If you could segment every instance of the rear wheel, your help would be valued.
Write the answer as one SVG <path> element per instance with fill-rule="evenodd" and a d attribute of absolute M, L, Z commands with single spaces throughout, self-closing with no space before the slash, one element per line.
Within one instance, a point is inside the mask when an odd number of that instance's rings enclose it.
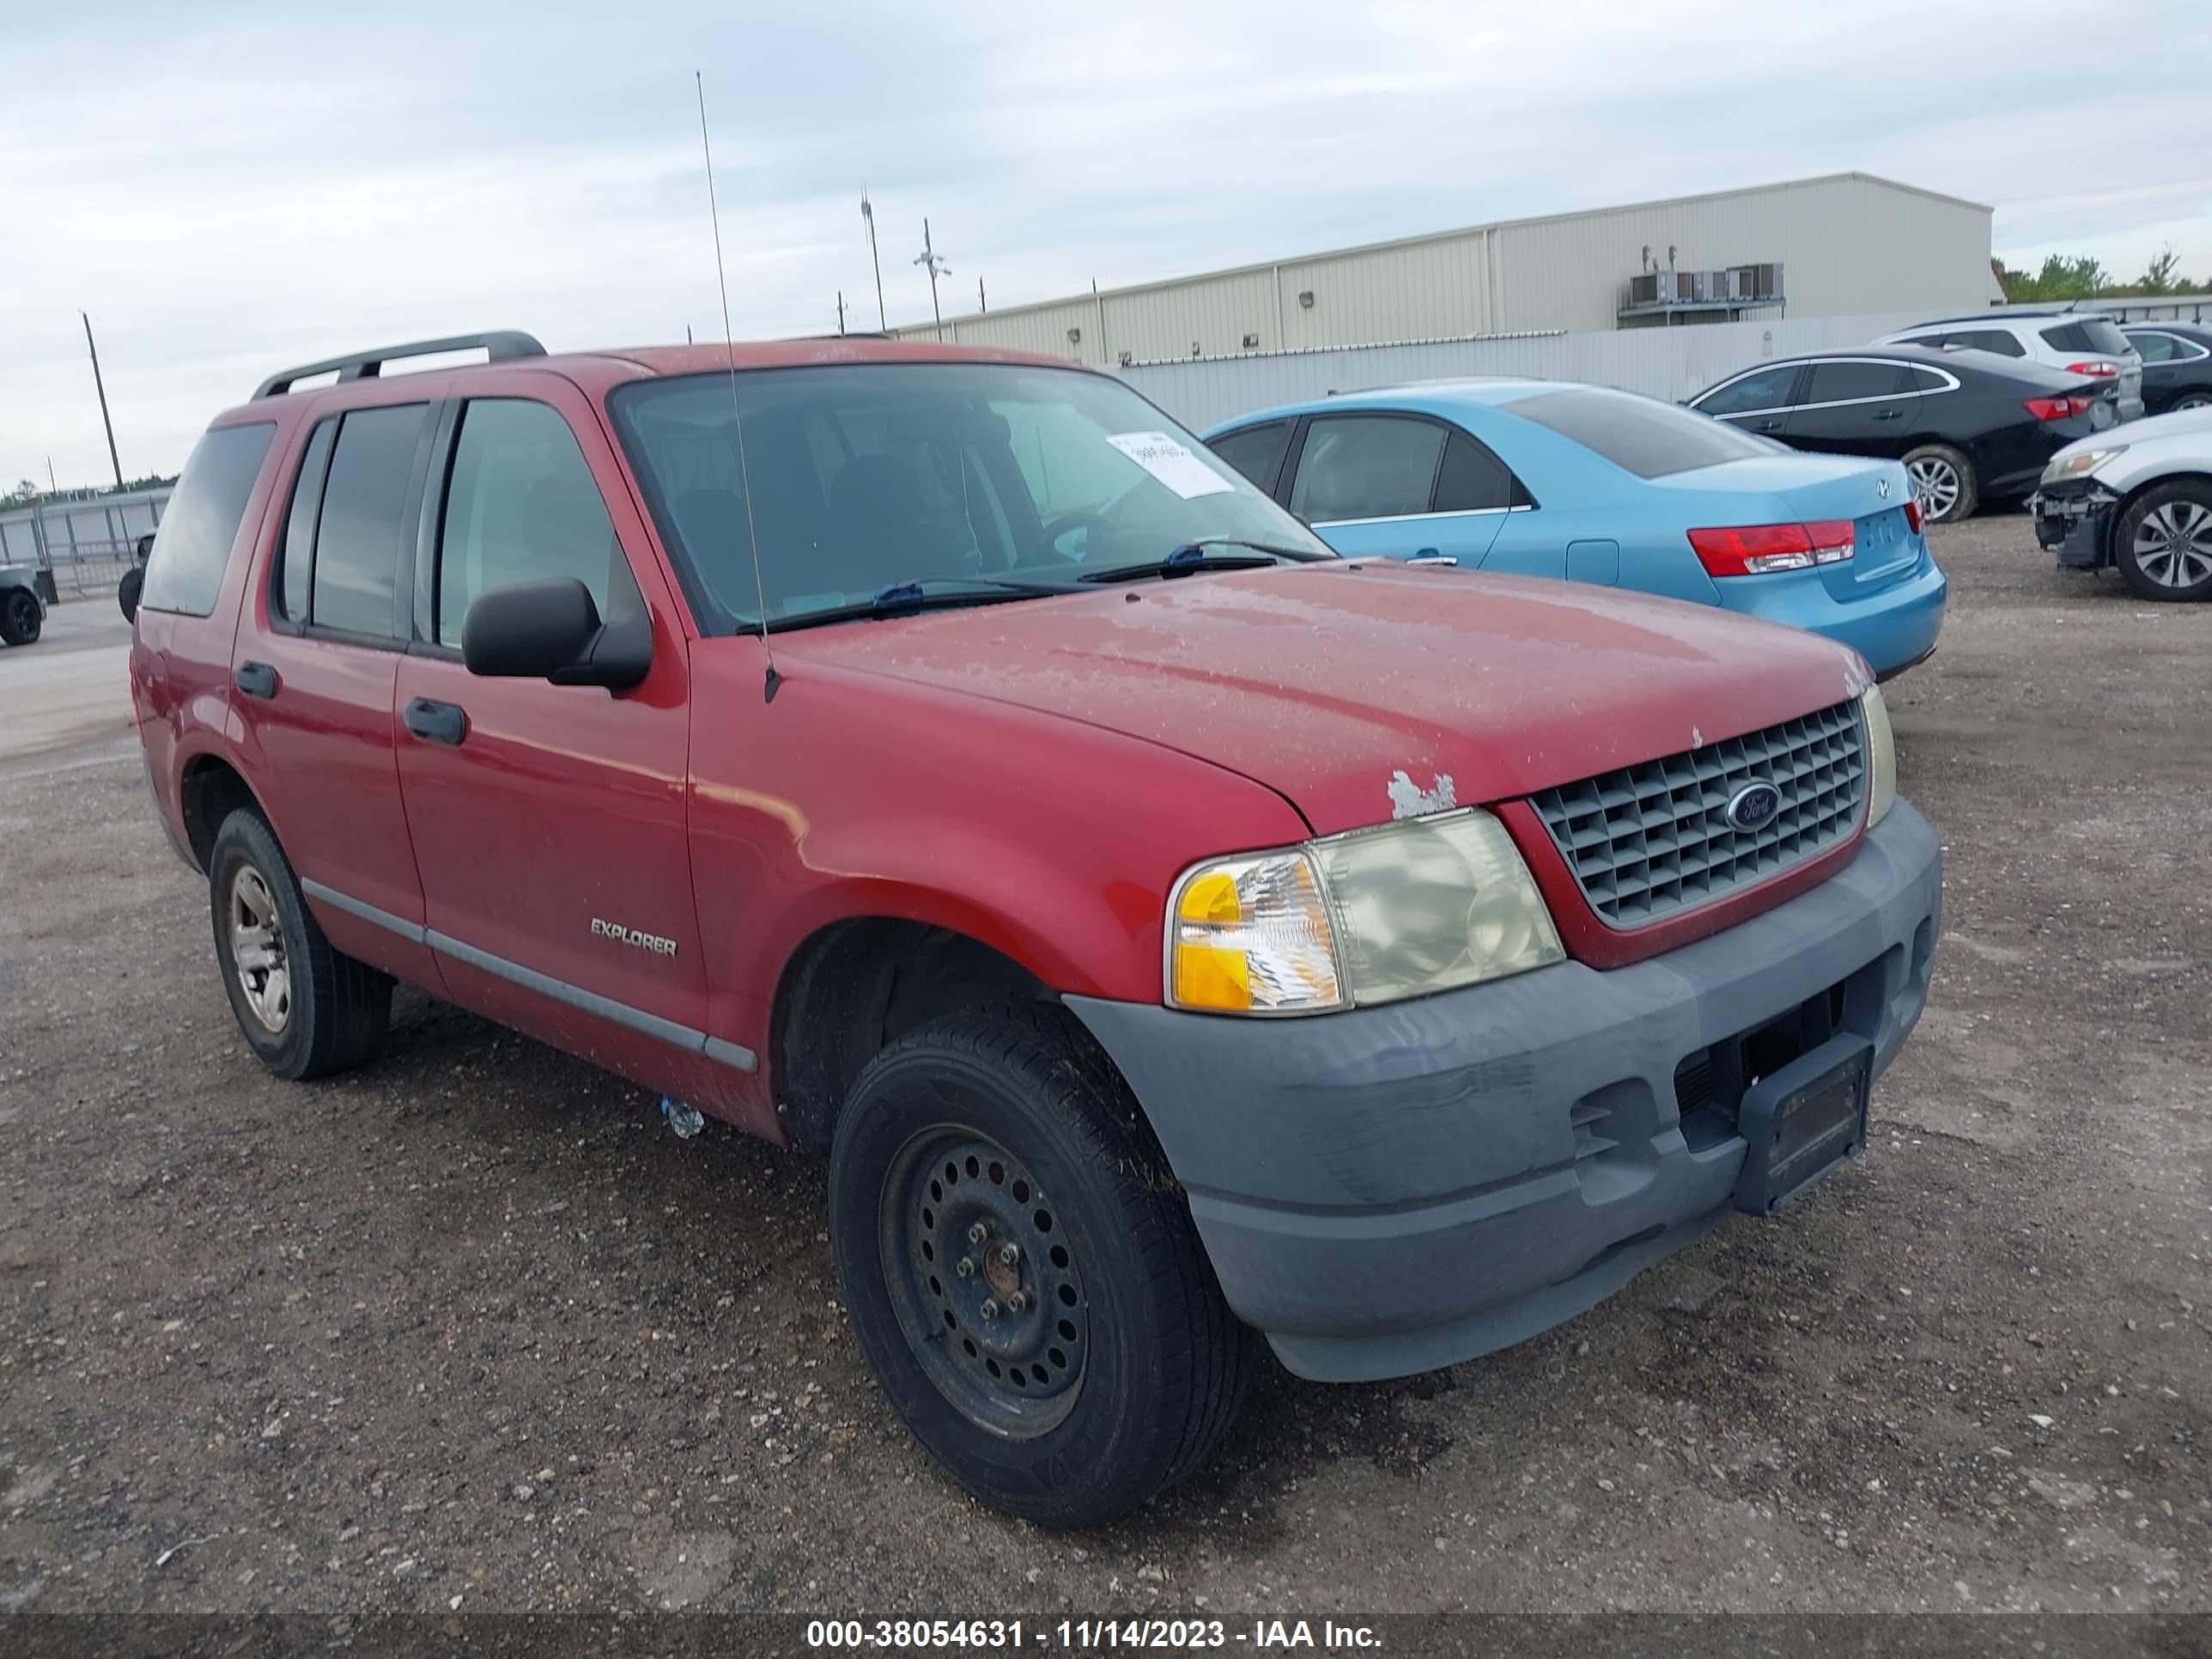
<path fill-rule="evenodd" d="M 145 572 L 143 568 L 134 568 L 124 573 L 118 581 L 117 597 L 119 609 L 127 622 L 134 620 L 143 590 Z"/>
<path fill-rule="evenodd" d="M 1963 453 L 1948 445 L 1929 444 L 1913 449 L 1903 458 L 1925 518 L 1933 522 L 1955 522 L 1972 516 L 1978 503 L 1978 485 L 1972 464 Z"/>
<path fill-rule="evenodd" d="M 2212 408 L 2212 395 L 2199 393 L 2191 393 L 2177 398 L 2170 407 L 2169 412 L 2177 412 Z"/>
<path fill-rule="evenodd" d="M 216 836 L 209 863 L 214 940 L 226 988 L 241 1032 L 264 1065 L 281 1077 L 303 1080 L 351 1067 L 374 1053 L 386 1030 L 392 983 L 388 976 L 336 950 L 310 913 L 299 884 L 276 838 L 258 811 L 243 807 L 227 817 Z"/>
<path fill-rule="evenodd" d="M 2184 601 L 2212 599 L 2212 483 L 2186 480 L 2154 488 L 2138 498 L 2122 516 L 2114 538 L 2115 559 L 2128 585 L 2139 596 L 2154 600 Z"/>
<path fill-rule="evenodd" d="M 1183 1200 L 1127 1087 L 1060 1010 L 1024 1009 L 946 1016 L 901 1037 L 863 1071 L 836 1129 L 829 1187 L 833 1239 L 854 1326 L 882 1387 L 911 1431 L 956 1479 L 991 1506 L 1050 1526 L 1098 1525 L 1127 1513 L 1198 1466 L 1232 1424 L 1249 1381 L 1253 1339 L 1225 1305 Z"/>
<path fill-rule="evenodd" d="M 11 647 L 35 643 L 42 629 L 43 611 L 35 594 L 27 588 L 15 587 L 0 593 L 0 640 Z"/>

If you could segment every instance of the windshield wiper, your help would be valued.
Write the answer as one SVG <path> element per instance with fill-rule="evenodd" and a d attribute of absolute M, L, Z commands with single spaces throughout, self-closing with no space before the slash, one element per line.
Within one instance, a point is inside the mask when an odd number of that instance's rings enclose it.
<path fill-rule="evenodd" d="M 1085 572 L 1077 578 L 1083 582 L 1108 583 L 1157 576 L 1166 579 L 1203 571 L 1264 568 L 1285 562 L 1309 562 L 1310 556 L 1298 550 L 1229 537 L 1207 537 L 1173 549 L 1164 559 Z M 1210 544 L 1253 550 L 1243 554 L 1208 555 L 1204 549 Z"/>
<path fill-rule="evenodd" d="M 1077 591 L 1066 586 L 977 577 L 929 577 L 886 585 L 864 601 L 768 619 L 766 630 L 775 632 L 854 620 L 880 619 L 910 615 L 922 611 L 980 605 Z"/>

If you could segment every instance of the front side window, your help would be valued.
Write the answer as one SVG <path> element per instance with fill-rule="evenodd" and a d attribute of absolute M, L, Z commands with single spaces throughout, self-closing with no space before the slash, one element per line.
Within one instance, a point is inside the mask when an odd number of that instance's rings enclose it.
<path fill-rule="evenodd" d="M 1431 495 L 1446 436 L 1445 428 L 1434 422 L 1385 414 L 1319 417 L 1309 424 L 1291 500 L 1291 511 L 1311 524 L 1426 514 L 1431 510 Z"/>
<path fill-rule="evenodd" d="M 1193 544 L 1203 554 L 1258 556 L 1251 544 L 1300 560 L 1334 556 L 1241 475 L 1123 383 L 1089 371 L 991 363 L 879 363 L 753 370 L 731 376 L 725 373 L 636 381 L 611 394 L 609 410 L 660 533 L 674 557 L 703 629 L 722 633 L 788 624 L 869 602 L 889 588 L 931 584 L 1054 592 L 1079 580 L 1157 563 Z M 755 541 L 765 617 L 756 595 Z"/>
<path fill-rule="evenodd" d="M 1814 405 L 1887 397 L 1899 392 L 1902 377 L 1899 365 L 1888 362 L 1851 361 L 1828 361 L 1814 364 L 1805 403 Z"/>
<path fill-rule="evenodd" d="M 313 626 L 371 638 L 397 638 L 394 599 L 410 478 L 429 405 L 416 404 L 349 411 L 343 417 L 331 459 L 316 535 L 310 586 L 309 619 Z"/>
<path fill-rule="evenodd" d="M 165 509 L 148 562 L 140 602 L 144 608 L 204 617 L 212 613 L 251 495 L 275 434 L 274 423 L 257 422 L 210 430 L 196 444 Z"/>
<path fill-rule="evenodd" d="M 1797 365 L 1789 364 L 1754 371 L 1723 386 L 1699 398 L 1694 406 L 1703 413 L 1715 416 L 1782 409 L 1789 404 L 1790 390 L 1797 374 Z"/>
<path fill-rule="evenodd" d="M 540 580 L 571 577 L 585 584 L 604 619 L 642 603 L 587 463 L 566 420 L 550 405 L 520 399 L 477 399 L 465 405 L 454 446 L 439 540 L 435 637 L 442 643 L 458 646 L 467 610 L 477 595 L 495 587 Z"/>
<path fill-rule="evenodd" d="M 1288 422 L 1275 422 L 1223 435 L 1210 443 L 1214 452 L 1261 490 L 1272 490 L 1292 430 Z"/>
<path fill-rule="evenodd" d="M 1556 432 L 1635 476 L 1651 478 L 1776 453 L 1773 444 L 1706 416 L 1634 394 L 1594 386 L 1536 393 L 1504 405 L 1510 413 Z"/>

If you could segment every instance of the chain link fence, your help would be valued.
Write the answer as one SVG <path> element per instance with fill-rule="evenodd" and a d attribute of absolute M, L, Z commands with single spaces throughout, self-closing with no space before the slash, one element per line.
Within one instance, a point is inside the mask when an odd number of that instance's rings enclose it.
<path fill-rule="evenodd" d="M 48 502 L 0 514 L 0 566 L 21 566 L 32 569 L 43 596 L 50 602 L 112 594 L 121 576 L 134 565 L 137 542 L 157 527 L 171 492 L 165 487 Z"/>

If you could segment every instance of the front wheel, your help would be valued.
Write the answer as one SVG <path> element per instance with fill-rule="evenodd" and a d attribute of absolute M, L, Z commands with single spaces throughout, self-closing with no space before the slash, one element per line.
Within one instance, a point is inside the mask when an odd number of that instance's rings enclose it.
<path fill-rule="evenodd" d="M 11 647 L 35 643 L 42 632 L 43 610 L 35 594 L 27 588 L 15 587 L 0 594 L 0 640 Z"/>
<path fill-rule="evenodd" d="M 1931 522 L 1954 523 L 1971 517 L 1978 507 L 1978 485 L 1972 463 L 1962 453 L 1945 444 L 1927 444 L 1911 450 L 1903 459 L 1925 518 Z"/>
<path fill-rule="evenodd" d="M 924 1447 L 981 1501 L 1023 1518 L 1061 1528 L 1101 1524 L 1124 1515 L 1199 1466 L 1232 1424 L 1249 1379 L 1252 1336 L 1228 1310 L 1182 1196 L 1135 1103 L 1109 1063 L 1063 1011 L 1039 1008 L 946 1016 L 902 1036 L 864 1069 L 836 1128 L 830 1174 L 830 1226 L 846 1297 L 861 1346 L 890 1402 Z"/>
<path fill-rule="evenodd" d="M 2115 535 L 2115 559 L 2127 584 L 2138 596 L 2153 600 L 2185 601 L 2212 599 L 2212 484 L 2185 480 L 2153 489 L 2136 500 L 2122 516 Z"/>

